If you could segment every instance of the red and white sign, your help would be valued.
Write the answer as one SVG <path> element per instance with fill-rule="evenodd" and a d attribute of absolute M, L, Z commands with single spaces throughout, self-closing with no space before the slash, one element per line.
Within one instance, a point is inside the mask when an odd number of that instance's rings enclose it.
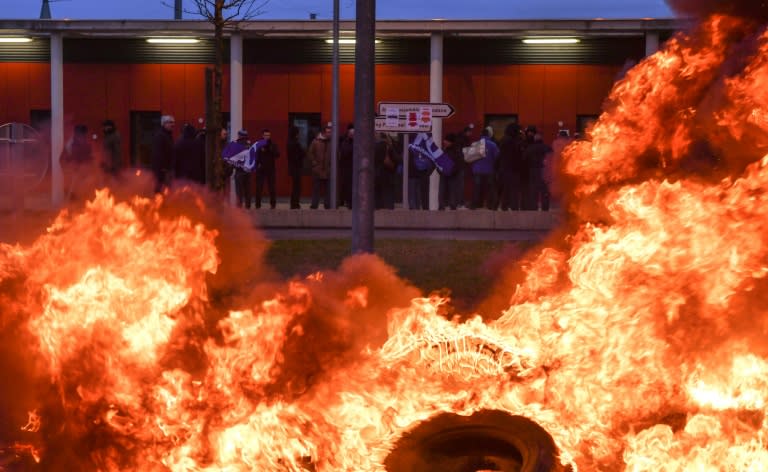
<path fill-rule="evenodd" d="M 447 118 L 453 115 L 455 111 L 452 105 L 445 103 L 419 102 L 378 102 L 378 111 L 379 115 L 385 115 L 388 108 L 397 108 L 401 116 L 412 111 L 421 112 L 422 108 L 430 108 L 431 118 Z"/>

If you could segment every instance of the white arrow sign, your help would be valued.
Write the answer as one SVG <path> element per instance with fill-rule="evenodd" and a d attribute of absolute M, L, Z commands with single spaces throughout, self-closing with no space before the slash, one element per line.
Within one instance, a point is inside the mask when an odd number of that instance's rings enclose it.
<path fill-rule="evenodd" d="M 446 118 L 450 117 L 454 114 L 455 110 L 452 105 L 445 103 L 417 102 L 378 102 L 378 115 L 388 115 L 390 109 L 398 109 L 400 115 L 404 115 L 409 112 L 420 112 L 426 108 L 430 108 L 432 118 Z"/>

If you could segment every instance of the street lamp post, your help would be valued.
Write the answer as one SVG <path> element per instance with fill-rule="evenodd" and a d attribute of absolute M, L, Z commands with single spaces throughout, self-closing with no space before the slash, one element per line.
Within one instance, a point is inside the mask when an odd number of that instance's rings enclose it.
<path fill-rule="evenodd" d="M 375 113 L 374 99 L 375 81 L 375 0 L 356 0 L 355 80 L 354 99 L 354 116 L 355 138 L 353 144 L 353 185 L 354 201 L 352 211 L 352 253 L 373 253 L 374 217 L 374 155 Z"/>
<path fill-rule="evenodd" d="M 332 104 L 331 119 L 332 123 L 331 146 L 330 204 L 332 209 L 337 209 L 338 181 L 338 168 L 339 118 L 339 0 L 333 0 L 333 11 L 332 76 Z"/>

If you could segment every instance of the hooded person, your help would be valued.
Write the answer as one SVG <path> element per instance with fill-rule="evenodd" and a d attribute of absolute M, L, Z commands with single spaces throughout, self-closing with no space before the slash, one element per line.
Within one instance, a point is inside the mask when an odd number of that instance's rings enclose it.
<path fill-rule="evenodd" d="M 204 149 L 201 149 L 196 140 L 198 132 L 191 124 L 187 123 L 182 128 L 182 132 L 180 137 L 176 142 L 174 147 L 175 165 L 175 177 L 195 182 L 201 184 L 205 184 L 205 158 Z"/>
<path fill-rule="evenodd" d="M 442 159 L 448 158 L 452 163 L 451 171 L 447 173 L 447 166 L 444 166 L 442 172 L 440 165 L 436 164 L 440 175 L 440 179 L 438 193 L 438 210 L 444 210 L 447 206 L 454 211 L 463 204 L 464 183 L 463 156 L 461 146 L 461 136 L 454 133 L 448 133 L 443 139 Z"/>
<path fill-rule="evenodd" d="M 499 206 L 501 210 L 511 210 L 516 211 L 522 208 L 523 195 L 527 178 L 527 168 L 523 159 L 523 153 L 526 147 L 525 137 L 520 126 L 516 123 L 511 123 L 506 127 L 504 135 L 499 146 L 499 183 L 500 187 L 499 196 Z"/>
<path fill-rule="evenodd" d="M 114 176 L 118 175 L 123 166 L 121 147 L 121 139 L 120 135 L 117 131 L 113 120 L 108 119 L 103 121 L 102 125 L 102 129 L 104 137 L 102 143 L 102 167 L 105 172 Z"/>

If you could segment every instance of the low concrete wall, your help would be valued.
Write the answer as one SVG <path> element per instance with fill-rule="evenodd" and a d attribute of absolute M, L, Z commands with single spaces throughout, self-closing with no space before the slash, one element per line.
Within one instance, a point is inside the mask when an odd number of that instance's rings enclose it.
<path fill-rule="evenodd" d="M 397 209 L 393 210 L 376 210 L 374 216 L 374 228 L 389 229 L 415 229 L 420 228 L 462 230 L 548 230 L 560 225 L 561 212 L 518 211 L 464 210 L 440 211 L 429 211 Z M 327 210 L 299 210 L 263 209 L 252 211 L 255 226 L 267 228 L 351 228 L 352 213 L 349 209 Z"/>

